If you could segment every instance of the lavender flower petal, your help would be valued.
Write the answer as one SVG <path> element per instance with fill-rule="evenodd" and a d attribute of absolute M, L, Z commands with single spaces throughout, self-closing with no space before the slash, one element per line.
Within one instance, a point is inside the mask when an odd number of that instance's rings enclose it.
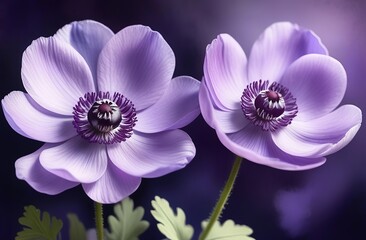
<path fill-rule="evenodd" d="M 330 112 L 339 105 L 345 93 L 347 82 L 346 72 L 341 63 L 329 56 L 314 54 L 310 54 L 302 57 L 295 61 L 287 70 L 280 82 L 282 84 L 291 90 L 291 93 L 295 96 L 299 111 L 297 115 L 296 120 L 306 121 L 312 119 L 322 116 Z"/>
<path fill-rule="evenodd" d="M 203 79 L 200 89 L 199 96 L 199 100 L 201 108 L 201 112 L 203 117 L 208 124 L 213 128 L 217 128 L 221 131 L 225 133 L 231 133 L 236 132 L 240 130 L 246 126 L 250 122 L 245 118 L 242 109 L 232 110 L 222 110 L 216 107 L 206 85 L 206 81 L 207 80 Z"/>
<path fill-rule="evenodd" d="M 80 137 L 75 137 L 55 147 L 44 150 L 40 156 L 40 161 L 43 167 L 48 171 L 58 176 L 70 181 L 76 181 L 82 183 L 89 183 L 94 182 L 100 178 L 106 171 L 108 159 L 105 145 L 101 144 L 91 144 Z"/>
<path fill-rule="evenodd" d="M 186 76 L 180 76 L 172 80 L 168 88 L 162 97 L 153 105 L 137 114 L 138 121 L 135 128 L 138 131 L 146 133 L 153 133 L 168 130 L 184 127 L 195 119 L 199 114 L 198 92 L 200 84 L 200 82 L 193 78 Z"/>
<path fill-rule="evenodd" d="M 250 53 L 248 71 L 250 81 L 256 81 L 260 79 L 272 81 L 279 81 L 282 75 L 290 64 L 298 58 L 303 55 L 311 53 L 328 54 L 328 52 L 324 45 L 321 43 L 320 39 L 316 34 L 309 30 L 300 28 L 298 25 L 287 22 L 281 22 L 270 25 L 254 44 Z"/>
<path fill-rule="evenodd" d="M 52 195 L 60 193 L 79 184 L 79 183 L 66 180 L 55 175 L 44 169 L 41 165 L 39 161 L 39 157 L 42 151 L 46 149 L 51 148 L 55 146 L 54 144 L 44 144 L 42 147 L 33 153 L 20 158 L 15 162 L 16 176 L 20 179 L 25 180 L 31 187 L 40 192 Z"/>
<path fill-rule="evenodd" d="M 72 124 L 72 118 L 63 116 L 57 115 L 42 108 L 27 94 L 19 91 L 13 91 L 2 99 L 2 105 L 5 116 L 8 122 L 13 129 L 20 134 L 26 137 L 40 141 L 52 143 L 61 142 L 77 135 Z"/>
<path fill-rule="evenodd" d="M 107 204 L 110 203 L 114 203 L 118 202 L 132 194 L 139 186 L 141 182 L 141 178 L 129 175 L 125 173 L 118 168 L 109 161 L 107 169 L 102 177 L 95 182 L 91 183 L 86 183 L 82 184 L 84 190 L 89 197 L 93 200 L 98 202 Z"/>
<path fill-rule="evenodd" d="M 98 59 L 100 53 L 105 44 L 112 38 L 114 34 L 109 28 L 102 24 L 98 22 L 91 20 L 85 20 L 83 21 L 76 21 L 66 25 L 58 31 L 54 36 L 57 39 L 65 42 L 69 44 L 77 51 L 83 56 L 89 67 L 92 73 L 95 82 L 97 78 L 96 76 Z"/>
<path fill-rule="evenodd" d="M 149 27 L 138 25 L 122 28 L 106 45 L 101 52 L 98 64 L 98 86 L 100 91 L 117 91 L 123 94 L 134 103 L 137 111 L 140 111 L 154 104 L 165 92 L 171 80 L 174 71 L 175 63 L 175 59 L 173 51 L 163 38 L 158 32 L 152 31 Z"/>
<path fill-rule="evenodd" d="M 185 167 L 192 159 L 195 155 L 196 149 L 190 137 L 184 132 L 180 130 L 172 130 L 153 134 L 146 134 L 135 131 L 133 135 L 125 142 L 121 144 L 115 144 L 107 146 L 108 155 L 113 163 L 119 168 L 130 175 L 149 178 L 158 177 Z"/>
<path fill-rule="evenodd" d="M 249 125 L 237 133 L 226 134 L 217 129 L 216 130 L 218 136 L 223 145 L 236 154 L 257 163 L 284 170 L 303 170 L 317 167 L 323 164 L 326 160 L 324 157 L 308 158 L 290 155 L 279 149 L 275 144 L 271 138 L 271 133 L 263 131 L 259 128 Z"/>
<path fill-rule="evenodd" d="M 212 99 L 219 109 L 228 110 L 240 109 L 240 102 L 236 101 L 241 98 L 242 91 L 249 82 L 247 78 L 247 59 L 245 53 L 237 42 L 228 34 L 221 34 L 207 47 L 204 65 L 204 70 L 207 86 L 212 94 Z"/>
<path fill-rule="evenodd" d="M 290 125 L 282 130 L 272 134 L 273 140 L 277 146 L 287 153 L 299 156 L 316 157 L 325 156 L 337 151 L 347 145 L 354 137 L 361 125 L 362 119 L 362 114 L 360 109 L 352 105 L 344 105 L 330 113 L 320 118 L 319 118 L 308 121 L 295 121 Z"/>
<path fill-rule="evenodd" d="M 34 100 L 43 107 L 53 112 L 65 115 L 72 116 L 72 108 L 78 100 L 80 96 L 82 96 L 87 92 L 95 90 L 91 73 L 86 62 L 80 54 L 69 45 L 51 37 L 52 38 L 40 38 L 34 41 L 25 51 L 23 55 L 22 68 L 22 77 L 24 86 L 27 91 Z"/>

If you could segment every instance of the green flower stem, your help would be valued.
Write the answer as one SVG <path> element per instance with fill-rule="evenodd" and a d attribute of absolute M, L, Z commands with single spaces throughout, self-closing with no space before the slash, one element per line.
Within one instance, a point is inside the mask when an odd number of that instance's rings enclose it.
<path fill-rule="evenodd" d="M 219 218 L 228 199 L 230 195 L 233 188 L 234 183 L 237 177 L 242 160 L 242 158 L 238 156 L 236 156 L 236 158 L 232 168 L 228 179 L 218 201 L 215 206 L 208 223 L 206 227 L 201 234 L 199 238 L 201 240 L 205 240 L 214 224 L 218 219 Z"/>
<path fill-rule="evenodd" d="M 95 213 L 95 221 L 96 225 L 97 239 L 99 240 L 103 240 L 104 238 L 103 233 L 104 235 L 103 217 L 103 205 L 101 203 L 95 202 L 94 201 Z"/>

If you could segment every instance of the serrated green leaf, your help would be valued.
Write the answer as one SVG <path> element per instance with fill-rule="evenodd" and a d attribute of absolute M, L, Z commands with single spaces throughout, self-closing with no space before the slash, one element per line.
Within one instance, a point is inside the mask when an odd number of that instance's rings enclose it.
<path fill-rule="evenodd" d="M 161 233 L 165 235 L 168 239 L 173 240 L 191 240 L 194 231 L 192 225 L 186 225 L 185 220 L 186 222 L 186 217 L 184 212 L 181 208 L 177 208 L 177 213 L 176 215 L 170 206 L 167 200 L 161 198 L 156 195 L 155 200 L 152 200 L 152 205 L 154 209 L 151 213 L 155 219 L 159 222 L 157 225 Z"/>
<path fill-rule="evenodd" d="M 253 230 L 249 227 L 244 225 L 239 225 L 235 224 L 233 220 L 227 220 L 221 225 L 217 220 L 214 224 L 211 230 L 205 240 L 256 240 L 248 235 L 253 234 Z M 208 223 L 208 221 L 204 221 L 200 224 L 202 225 L 202 229 L 205 229 Z"/>
<path fill-rule="evenodd" d="M 22 231 L 17 233 L 16 240 L 56 240 L 61 230 L 63 225 L 62 220 L 58 219 L 54 217 L 51 218 L 48 212 L 43 212 L 41 220 L 41 211 L 32 205 L 24 207 L 24 211 L 23 216 L 19 218 L 19 223 L 24 226 Z"/>
<path fill-rule="evenodd" d="M 141 206 L 134 209 L 134 204 L 131 198 L 126 198 L 121 203 L 114 205 L 114 210 L 115 216 L 109 216 L 108 220 L 110 231 L 107 231 L 106 236 L 108 240 L 138 240 L 139 235 L 146 231 L 149 226 L 148 222 L 142 219 L 144 215 L 144 210 Z"/>
<path fill-rule="evenodd" d="M 67 214 L 67 215 L 69 222 L 70 227 L 69 232 L 69 239 L 72 240 L 85 240 L 87 239 L 86 230 L 84 225 L 78 218 L 76 214 L 69 213 L 71 214 Z"/>

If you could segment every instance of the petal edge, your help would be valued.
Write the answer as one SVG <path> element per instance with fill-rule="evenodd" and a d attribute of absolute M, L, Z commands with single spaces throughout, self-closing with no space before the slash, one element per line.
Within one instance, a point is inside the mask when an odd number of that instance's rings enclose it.
<path fill-rule="evenodd" d="M 138 121 L 135 127 L 136 130 L 141 132 L 148 133 L 160 132 L 167 130 L 171 130 L 184 127 L 193 121 L 200 113 L 198 99 L 198 93 L 200 82 L 192 77 L 186 76 L 180 76 L 173 79 L 164 95 L 153 105 L 136 114 Z"/>
<path fill-rule="evenodd" d="M 108 155 L 114 164 L 123 171 L 131 175 L 139 177 L 152 178 L 159 177 L 180 169 L 184 167 L 192 160 L 195 155 L 196 151 L 194 144 L 188 134 L 181 130 L 177 129 L 153 134 L 146 134 L 135 132 L 127 141 L 122 144 L 108 146 Z"/>
<path fill-rule="evenodd" d="M 305 122 L 295 121 L 284 129 L 273 134 L 272 137 L 277 146 L 287 153 L 298 156 L 315 157 L 326 156 L 339 150 L 348 144 L 354 137 L 361 125 L 362 119 L 362 113 L 360 109 L 352 105 L 343 105 L 331 113 L 320 118 Z"/>

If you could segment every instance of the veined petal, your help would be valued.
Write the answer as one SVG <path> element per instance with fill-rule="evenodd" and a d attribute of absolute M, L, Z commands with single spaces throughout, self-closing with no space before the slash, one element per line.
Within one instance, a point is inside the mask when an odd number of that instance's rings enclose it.
<path fill-rule="evenodd" d="M 91 20 L 84 20 L 82 21 L 76 21 L 66 25 L 62 29 L 58 30 L 54 37 L 71 45 L 77 51 L 83 56 L 89 67 L 93 75 L 94 82 L 96 80 L 97 64 L 99 55 L 102 49 L 105 45 L 112 37 L 114 34 L 109 28 L 102 24 L 98 22 Z"/>
<path fill-rule="evenodd" d="M 87 92 L 95 91 L 91 72 L 84 58 L 74 49 L 68 44 L 54 38 L 42 38 L 36 40 L 27 48 L 23 54 L 21 74 L 24 86 L 27 91 L 36 102 L 43 107 L 53 112 L 65 115 L 72 116 L 73 108 L 80 98 Z"/>
<path fill-rule="evenodd" d="M 40 156 L 40 161 L 43 167 L 47 170 L 58 176 L 68 180 L 83 183 L 89 183 L 97 181 L 106 171 L 108 159 L 105 145 L 101 144 L 93 144 L 80 137 L 75 137 L 62 144 L 55 147 L 44 150 Z"/>
<path fill-rule="evenodd" d="M 114 36 L 106 45 L 101 52 L 98 64 L 98 85 L 100 91 L 120 92 L 133 102 L 138 112 L 154 104 L 165 92 L 171 80 L 174 71 L 175 63 L 174 53 L 168 44 L 158 32 L 153 31 L 148 27 L 140 25 L 135 25 L 124 28 Z"/>
<path fill-rule="evenodd" d="M 247 59 L 243 50 L 236 40 L 227 34 L 221 34 L 206 48 L 206 55 L 204 63 L 204 74 L 207 84 L 207 86 L 214 102 L 221 110 L 234 110 L 240 108 L 240 101 L 242 92 L 247 84 L 249 84 L 247 77 L 246 66 L 247 68 Z"/>
<path fill-rule="evenodd" d="M 95 182 L 91 183 L 86 183 L 82 184 L 84 190 L 90 198 L 97 202 L 105 204 L 117 203 L 118 202 L 132 194 L 139 186 L 141 182 L 141 178 L 129 175 L 125 173 L 118 168 L 109 161 L 107 169 L 102 177 Z"/>
<path fill-rule="evenodd" d="M 180 128 L 185 126 L 194 120 L 200 114 L 198 99 L 198 93 L 200 82 L 191 77 L 185 76 L 179 76 L 181 77 L 174 78 L 163 96 L 153 105 L 137 114 L 138 121 L 134 129 L 141 132 L 150 133 L 158 132 Z"/>
<path fill-rule="evenodd" d="M 345 105 L 322 117 L 308 121 L 295 121 L 290 125 L 272 134 L 272 138 L 276 145 L 284 151 L 292 155 L 307 157 L 318 157 L 328 155 L 339 150 L 348 144 L 353 138 L 361 126 L 362 118 L 362 114 L 360 109 L 352 105 Z"/>
<path fill-rule="evenodd" d="M 231 133 L 236 132 L 240 130 L 246 126 L 249 122 L 245 117 L 242 109 L 230 110 L 222 110 L 215 106 L 208 89 L 206 85 L 206 81 L 207 80 L 203 79 L 200 87 L 199 98 L 200 107 L 202 115 L 206 122 L 214 129 L 218 128 L 225 133 Z"/>
<path fill-rule="evenodd" d="M 298 113 L 295 119 L 296 120 L 306 121 L 320 117 L 330 112 L 339 105 L 345 93 L 347 82 L 347 78 L 345 70 L 342 65 L 335 59 L 329 56 L 316 54 L 310 54 L 300 58 L 290 65 L 280 82 L 283 85 L 288 88 L 294 97 L 295 97 L 298 108 Z"/>
<path fill-rule="evenodd" d="M 268 80 L 271 82 L 276 81 L 278 82 L 289 65 L 298 58 L 303 55 L 311 53 L 328 54 L 327 50 L 320 40 L 320 39 L 316 34 L 309 30 L 300 28 L 298 25 L 287 22 L 280 22 L 269 26 L 253 45 L 249 59 L 249 64 L 248 69 L 249 77 L 249 81 Z"/>
<path fill-rule="evenodd" d="M 11 127 L 17 132 L 22 135 L 39 141 L 52 143 L 61 142 L 71 138 L 72 137 L 77 135 L 72 123 L 72 117 L 57 115 L 42 108 L 27 94 L 19 91 L 13 91 L 2 99 L 3 110 L 6 118 Z"/>
<path fill-rule="evenodd" d="M 308 158 L 289 155 L 277 147 L 272 140 L 269 132 L 264 131 L 256 126 L 247 125 L 245 128 L 235 133 L 226 134 L 218 130 L 216 131 L 219 138 L 222 143 L 225 146 L 235 154 L 253 162 L 275 168 L 286 170 L 304 170 L 317 167 L 323 164 L 327 160 L 323 157 Z"/>
<path fill-rule="evenodd" d="M 78 182 L 74 182 L 66 180 L 51 173 L 44 169 L 41 165 L 39 161 L 39 156 L 43 150 L 51 148 L 55 146 L 54 144 L 45 144 L 39 149 L 33 153 L 23 157 L 19 158 L 15 163 L 16 175 L 18 179 L 24 180 L 33 188 L 37 191 L 40 192 L 52 195 L 58 194 L 79 184 Z"/>
<path fill-rule="evenodd" d="M 195 155 L 196 149 L 190 137 L 184 132 L 178 129 L 179 130 L 173 130 L 150 134 L 145 134 L 135 131 L 133 135 L 125 142 L 118 144 L 108 145 L 107 149 L 109 157 L 116 166 L 127 173 L 134 176 L 151 178 L 161 176 L 180 169 L 184 167 L 192 160 Z"/>

